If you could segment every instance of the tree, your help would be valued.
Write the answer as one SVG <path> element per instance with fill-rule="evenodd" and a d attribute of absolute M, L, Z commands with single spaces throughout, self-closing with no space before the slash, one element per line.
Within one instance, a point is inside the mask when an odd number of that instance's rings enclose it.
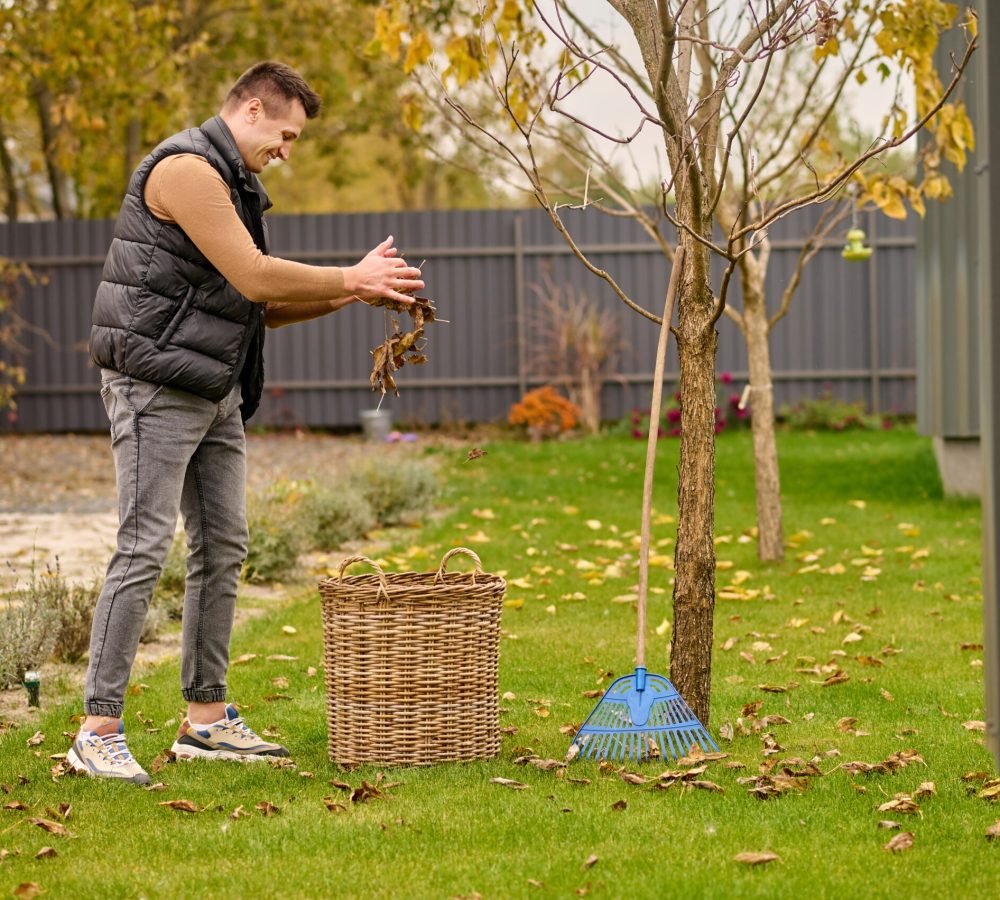
<path fill-rule="evenodd" d="M 863 177 L 867 196 L 884 207 L 917 196 L 899 184 L 864 172 L 866 164 L 907 141 L 926 123 L 964 133 L 963 111 L 944 112 L 944 104 L 957 79 L 918 106 L 916 122 L 908 124 L 897 114 L 879 143 L 854 156 L 818 166 L 823 116 L 806 144 L 789 145 L 790 133 L 766 154 L 778 173 L 766 194 L 759 183 L 757 118 L 768 116 L 767 99 L 786 97 L 792 62 L 801 47 L 815 47 L 815 65 L 838 55 L 842 38 L 864 45 L 865 28 L 888 30 L 882 53 L 906 55 L 909 45 L 940 29 L 944 5 L 934 0 L 895 0 L 875 6 L 849 1 L 841 14 L 824 0 L 776 0 L 715 4 L 702 0 L 607 0 L 636 40 L 640 62 L 635 65 L 561 0 L 541 4 L 518 0 L 489 0 L 472 13 L 460 4 L 387 0 L 376 17 L 376 44 L 415 78 L 416 89 L 406 100 L 410 121 L 461 126 L 464 139 L 506 161 L 512 174 L 534 197 L 584 266 L 607 282 L 622 302 L 654 323 L 660 320 L 643 302 L 627 295 L 613 274 L 597 267 L 574 239 L 571 219 L 553 198 L 569 190 L 578 197 L 577 206 L 635 219 L 672 261 L 678 248 L 684 248 L 676 327 L 683 417 L 679 467 L 671 678 L 703 722 L 709 717 L 715 588 L 714 527 L 714 437 L 716 325 L 726 309 L 729 284 L 737 271 L 749 286 L 765 267 L 767 226 L 793 211 L 834 198 L 852 181 Z M 609 147 L 630 145 L 646 128 L 659 135 L 665 159 L 654 203 L 622 183 L 608 171 Z M 571 102 L 599 78 L 611 80 L 635 113 L 635 129 L 620 135 L 603 129 L 589 110 Z M 768 321 L 761 316 L 762 297 L 745 296 L 743 314 L 748 343 L 766 347 Z M 553 184 L 540 160 L 559 155 L 579 173 L 576 185 Z M 774 421 L 761 380 L 770 363 L 752 364 L 751 384 L 762 390 L 753 400 L 759 414 Z M 933 10 L 928 27 L 907 34 L 905 25 L 922 10 Z M 709 273 L 713 254 L 726 264 L 721 283 L 714 288 Z M 574 127 L 574 142 L 559 141 L 568 120 Z M 721 219 L 724 237 L 717 242 L 713 228 Z M 834 91 L 828 105 L 835 110 L 838 93 Z M 743 195 L 729 185 L 743 183 Z M 932 196 L 931 181 L 922 190 Z"/>
<path fill-rule="evenodd" d="M 276 56 L 299 68 L 324 99 L 325 113 L 311 125 L 291 161 L 266 173 L 276 204 L 285 211 L 325 211 L 353 201 L 355 208 L 383 209 L 422 205 L 435 182 L 443 186 L 436 197 L 439 204 L 482 196 L 480 179 L 447 171 L 421 150 L 413 132 L 400 121 L 396 97 L 404 76 L 365 56 L 364 49 L 373 26 L 374 4 L 334 0 L 201 0 L 103 0 L 98 5 L 88 0 L 20 0 L 0 5 L 0 92 L 0 189 L 6 197 L 0 210 L 12 222 L 25 215 L 41 218 L 110 217 L 117 213 L 128 177 L 145 152 L 169 134 L 213 116 L 234 78 L 256 60 Z"/>

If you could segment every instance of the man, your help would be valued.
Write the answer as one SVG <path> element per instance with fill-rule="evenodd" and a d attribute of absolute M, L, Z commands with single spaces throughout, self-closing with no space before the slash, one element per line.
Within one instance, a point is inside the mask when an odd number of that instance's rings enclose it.
<path fill-rule="evenodd" d="M 423 285 L 419 271 L 397 256 L 390 236 L 351 268 L 315 267 L 270 257 L 263 213 L 271 204 L 257 176 L 273 159 L 286 160 L 307 119 L 318 115 L 321 100 L 292 68 L 269 60 L 253 66 L 233 85 L 218 116 L 162 142 L 140 163 L 130 180 L 95 300 L 90 347 L 92 359 L 102 370 L 102 397 L 110 419 L 121 528 L 94 616 L 84 702 L 86 717 L 67 758 L 75 770 L 91 775 L 145 784 L 151 779 L 128 751 L 123 726 L 124 697 L 148 606 L 181 512 L 189 544 L 182 636 L 181 682 L 188 712 L 172 748 L 179 758 L 254 759 L 289 755 L 285 748 L 259 738 L 226 701 L 226 677 L 238 579 L 247 548 L 244 423 L 258 406 L 262 390 L 264 329 L 316 318 L 353 302 L 388 298 L 406 303 Z"/>

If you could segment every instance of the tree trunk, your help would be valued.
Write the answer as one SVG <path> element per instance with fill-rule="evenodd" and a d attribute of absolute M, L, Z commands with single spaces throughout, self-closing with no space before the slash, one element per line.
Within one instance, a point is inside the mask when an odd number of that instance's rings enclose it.
<path fill-rule="evenodd" d="M 686 274 L 678 304 L 679 319 L 677 333 L 683 413 L 678 482 L 678 524 L 675 554 L 674 617 L 671 646 L 670 678 L 702 723 L 707 725 L 710 707 L 715 579 L 714 526 L 715 388 L 715 360 L 718 336 L 712 326 L 713 296 L 707 277 L 707 260 L 700 266 L 685 266 L 687 273 L 702 272 L 706 275 Z M 707 255 L 705 248 L 692 242 L 685 250 L 685 260 Z"/>
<path fill-rule="evenodd" d="M 133 171 L 141 158 L 142 122 L 136 114 L 129 118 L 126 126 L 125 143 L 123 165 L 123 194 L 127 188 Z"/>
<path fill-rule="evenodd" d="M 0 169 L 2 173 L 6 196 L 6 202 L 4 206 L 4 210 L 8 221 L 12 223 L 18 220 L 19 195 L 14 164 L 6 145 L 6 135 L 5 130 L 0 122 Z"/>
<path fill-rule="evenodd" d="M 744 321 L 749 363 L 751 417 L 753 444 L 758 534 L 758 556 L 763 561 L 781 561 L 784 554 L 779 468 L 775 434 L 774 396 L 769 346 L 769 327 L 763 293 L 744 284 Z"/>
<path fill-rule="evenodd" d="M 43 155 L 52 196 L 51 200 L 52 210 L 55 218 L 60 220 L 66 218 L 69 211 L 65 181 L 58 165 L 57 156 L 58 151 L 56 134 L 57 130 L 52 120 L 52 97 L 48 86 L 38 79 L 33 86 L 33 91 L 39 123 Z"/>

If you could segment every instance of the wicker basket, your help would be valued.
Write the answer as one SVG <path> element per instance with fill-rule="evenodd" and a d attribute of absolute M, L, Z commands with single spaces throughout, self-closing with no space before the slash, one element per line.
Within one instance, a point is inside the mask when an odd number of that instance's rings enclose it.
<path fill-rule="evenodd" d="M 321 580 L 329 759 L 339 763 L 419 764 L 493 757 L 499 753 L 498 659 L 501 608 L 506 585 L 502 577 L 483 573 L 481 559 L 471 550 L 456 547 L 445 555 L 437 572 L 386 574 L 373 561 L 358 555 L 343 561 L 338 576 Z M 476 565 L 472 573 L 445 572 L 449 558 L 458 553 L 468 554 Z M 365 562 L 377 573 L 344 577 L 345 568 L 357 562 Z"/>

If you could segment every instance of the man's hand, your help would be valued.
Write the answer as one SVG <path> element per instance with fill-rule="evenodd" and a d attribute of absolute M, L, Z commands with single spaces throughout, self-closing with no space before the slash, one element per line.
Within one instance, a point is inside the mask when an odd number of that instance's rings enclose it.
<path fill-rule="evenodd" d="M 405 260 L 396 256 L 397 250 L 392 245 L 394 238 L 390 235 L 370 252 L 356 265 L 344 269 L 345 288 L 363 301 L 387 298 L 406 304 L 413 303 L 412 293 L 425 287 L 420 277 L 420 269 L 408 266 Z"/>

